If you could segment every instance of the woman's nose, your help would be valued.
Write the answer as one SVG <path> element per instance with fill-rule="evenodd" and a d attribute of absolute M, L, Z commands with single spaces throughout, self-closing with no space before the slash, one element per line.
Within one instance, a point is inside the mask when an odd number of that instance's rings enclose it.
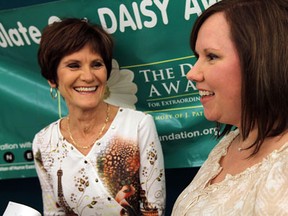
<path fill-rule="evenodd" d="M 204 80 L 203 72 L 201 68 L 200 63 L 197 61 L 192 67 L 186 75 L 186 77 L 189 81 L 190 80 L 197 82 L 200 82 Z"/>
<path fill-rule="evenodd" d="M 85 67 L 85 69 L 84 67 L 81 75 L 81 78 L 83 81 L 90 82 L 94 80 L 94 75 L 93 70 L 89 67 Z"/>

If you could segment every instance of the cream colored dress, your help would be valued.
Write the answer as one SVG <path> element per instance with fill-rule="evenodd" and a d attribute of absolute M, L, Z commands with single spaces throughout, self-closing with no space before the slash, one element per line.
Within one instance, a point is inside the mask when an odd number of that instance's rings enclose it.
<path fill-rule="evenodd" d="M 217 176 L 221 170 L 219 162 L 222 156 L 226 154 L 229 146 L 233 139 L 239 134 L 238 130 L 228 133 L 211 152 L 207 160 L 203 165 L 191 183 L 180 195 L 174 205 L 172 215 L 175 216 L 188 216 L 215 215 L 224 216 L 231 215 L 236 216 L 240 215 L 247 216 L 257 215 L 266 216 L 277 216 L 288 215 L 288 142 L 280 149 L 273 152 L 265 158 L 262 162 L 257 164 L 234 176 L 228 174 L 222 182 L 209 185 L 210 180 Z"/>

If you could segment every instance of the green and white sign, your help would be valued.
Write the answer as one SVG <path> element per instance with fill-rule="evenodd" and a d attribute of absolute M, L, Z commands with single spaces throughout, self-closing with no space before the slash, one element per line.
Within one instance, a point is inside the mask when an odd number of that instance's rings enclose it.
<path fill-rule="evenodd" d="M 0 179 L 27 177 L 36 176 L 31 149 L 33 137 L 41 129 L 59 117 L 59 111 L 63 117 L 68 113 L 64 102 L 60 101 L 60 109 L 57 100 L 51 100 L 48 83 L 41 75 L 37 62 L 37 52 L 43 28 L 50 23 L 59 18 L 70 17 L 86 18 L 91 22 L 101 24 L 112 35 L 115 41 L 115 47 L 112 76 L 108 83 L 110 92 L 108 102 L 137 109 L 151 114 L 154 118 L 163 148 L 166 168 L 192 167 L 201 165 L 216 142 L 213 137 L 216 124 L 205 120 L 197 91 L 193 82 L 186 79 L 185 75 L 193 65 L 195 61 L 189 46 L 189 38 L 191 29 L 195 20 L 203 10 L 216 2 L 216 0 L 134 0 L 124 0 L 120 1 L 110 0 L 64 0 L 10 10 L 0 11 L 0 100 L 1 104 L 0 131 Z"/>

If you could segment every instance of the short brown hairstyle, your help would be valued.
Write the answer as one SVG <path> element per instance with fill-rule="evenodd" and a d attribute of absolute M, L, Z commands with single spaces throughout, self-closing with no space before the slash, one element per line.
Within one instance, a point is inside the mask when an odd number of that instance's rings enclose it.
<path fill-rule="evenodd" d="M 287 39 L 288 35 L 288 0 L 223 0 L 210 7 L 200 15 L 194 24 L 190 39 L 190 44 L 191 48 L 195 53 L 195 46 L 199 30 L 207 18 L 216 13 L 223 12 L 230 28 L 230 36 L 237 50 L 240 60 L 242 76 L 242 91 L 241 95 L 242 105 L 242 111 L 241 128 L 244 140 L 246 139 L 251 130 L 256 126 L 258 127 L 258 136 L 255 141 L 250 147 L 255 146 L 254 154 L 256 154 L 261 146 L 265 138 L 276 136 L 288 129 L 288 101 L 287 97 L 288 93 L 288 43 Z M 225 125 L 222 136 L 234 128 L 230 125 Z"/>
<path fill-rule="evenodd" d="M 61 21 L 52 23 L 44 28 L 43 33 L 41 37 L 40 46 L 38 52 L 38 62 L 41 69 L 42 76 L 53 83 L 57 84 L 57 69 L 60 62 L 62 58 L 68 55 L 78 51 L 84 47 L 87 44 L 91 45 L 93 51 L 100 54 L 103 59 L 105 65 L 107 70 L 107 80 L 109 77 L 111 72 L 112 66 L 113 42 L 112 37 L 103 29 L 98 25 L 89 23 L 86 19 L 70 18 L 66 18 Z"/>

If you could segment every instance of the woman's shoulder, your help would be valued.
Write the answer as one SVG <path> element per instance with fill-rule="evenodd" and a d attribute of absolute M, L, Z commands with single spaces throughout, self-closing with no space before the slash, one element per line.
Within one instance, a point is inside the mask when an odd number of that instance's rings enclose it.
<path fill-rule="evenodd" d="M 285 171 L 288 164 L 288 141 L 286 141 L 280 149 L 276 149 L 269 154 L 265 159 L 266 159 L 265 162 L 269 161 L 270 163 L 274 164 L 278 167 L 279 167 L 281 163 L 285 168 Z"/>

